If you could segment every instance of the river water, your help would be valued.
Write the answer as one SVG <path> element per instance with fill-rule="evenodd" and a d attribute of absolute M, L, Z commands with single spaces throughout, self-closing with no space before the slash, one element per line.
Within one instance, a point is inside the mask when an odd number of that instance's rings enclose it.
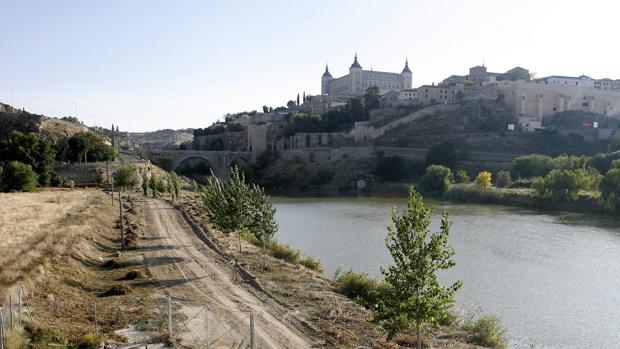
<path fill-rule="evenodd" d="M 501 206 L 436 203 L 433 227 L 438 228 L 441 210 L 449 211 L 452 224 L 450 241 L 456 249 L 456 268 L 440 276 L 444 283 L 462 280 L 464 284 L 457 294 L 458 309 L 471 313 L 481 309 L 484 313 L 497 315 L 506 329 L 512 348 L 538 348 L 551 349 L 584 348 L 612 349 L 620 348 L 620 222 L 611 218 L 576 214 L 557 214 Z M 305 198 L 273 197 L 280 227 L 279 239 L 322 261 L 328 275 L 332 276 L 337 269 L 362 271 L 378 277 L 382 266 L 390 264 L 391 258 L 384 244 L 392 207 L 403 207 L 406 199 L 386 198 Z"/>

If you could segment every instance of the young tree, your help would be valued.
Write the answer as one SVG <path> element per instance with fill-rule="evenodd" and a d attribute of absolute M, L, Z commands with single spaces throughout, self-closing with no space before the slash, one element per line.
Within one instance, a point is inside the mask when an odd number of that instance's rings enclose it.
<path fill-rule="evenodd" d="M 276 210 L 273 206 L 269 197 L 260 186 L 254 184 L 250 187 L 249 194 L 249 211 L 247 224 L 247 228 L 260 243 L 263 250 L 263 269 L 266 265 L 266 248 L 268 243 L 272 240 L 278 229 L 278 225 L 275 220 L 275 214 Z"/>
<path fill-rule="evenodd" d="M 464 170 L 460 170 L 458 171 L 457 171 L 454 177 L 455 178 L 455 182 L 458 183 L 466 184 L 470 182 L 471 180 L 472 179 L 468 176 L 466 171 Z"/>
<path fill-rule="evenodd" d="M 154 198 L 157 197 L 157 182 L 158 182 L 154 174 L 152 174 L 149 179 L 149 181 L 148 185 L 152 192 L 152 194 Z"/>
<path fill-rule="evenodd" d="M 148 196 L 149 181 L 149 177 L 146 172 L 145 174 L 144 172 L 142 179 L 141 187 L 142 187 L 144 195 L 147 196 Z"/>
<path fill-rule="evenodd" d="M 497 187 L 501 188 L 510 186 L 512 182 L 511 176 L 509 171 L 504 170 L 497 172 L 496 185 Z"/>
<path fill-rule="evenodd" d="M 421 186 L 424 191 L 431 192 L 443 193 L 448 190 L 451 185 L 453 181 L 453 174 L 449 168 L 441 165 L 432 165 L 427 167 L 426 174 L 422 177 L 421 182 Z"/>
<path fill-rule="evenodd" d="M 492 175 L 490 172 L 486 171 L 481 171 L 477 176 L 475 180 L 476 185 L 478 188 L 485 189 L 490 188 L 492 184 Z"/>
<path fill-rule="evenodd" d="M 601 197 L 601 201 L 603 205 L 607 210 L 612 211 L 616 211 L 620 212 L 620 167 L 616 168 L 613 168 L 607 172 L 601 181 L 600 185 Z"/>
<path fill-rule="evenodd" d="M 415 325 L 418 347 L 421 348 L 422 330 L 435 328 L 446 315 L 447 310 L 454 304 L 456 292 L 463 284 L 460 280 L 447 287 L 441 287 L 438 278 L 438 272 L 452 267 L 456 264 L 452 259 L 455 250 L 448 244 L 449 230 L 449 222 L 447 213 L 443 214 L 440 231 L 433 233 L 429 232 L 432 216 L 432 208 L 426 207 L 420 194 L 410 187 L 407 207 L 400 215 L 395 209 L 392 213 L 393 227 L 388 227 L 388 234 L 386 238 L 386 245 L 394 261 L 394 265 L 381 270 L 385 278 L 385 287 L 380 289 L 376 306 L 371 308 L 373 315 L 372 322 L 379 324 L 386 332 L 390 340 L 398 333 Z"/>
<path fill-rule="evenodd" d="M 562 170 L 552 170 L 546 177 L 534 181 L 532 186 L 538 197 L 555 202 L 563 202 L 576 201 L 579 196 L 579 191 L 582 187 L 583 183 L 574 171 Z"/>
<path fill-rule="evenodd" d="M 138 184 L 138 177 L 136 173 L 135 165 L 127 164 L 129 165 L 124 165 L 118 168 L 118 170 L 113 174 L 113 178 L 115 187 L 126 189 L 127 188 L 135 188 Z"/>

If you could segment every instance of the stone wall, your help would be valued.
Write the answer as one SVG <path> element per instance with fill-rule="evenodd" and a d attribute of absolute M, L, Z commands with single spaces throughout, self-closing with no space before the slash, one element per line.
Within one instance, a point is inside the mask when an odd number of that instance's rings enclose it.
<path fill-rule="evenodd" d="M 100 162 L 61 164 L 57 164 L 54 166 L 54 170 L 60 179 L 65 183 L 72 181 L 77 185 L 86 185 L 107 184 L 111 183 L 113 173 L 120 167 L 126 164 L 117 160 L 112 162 Z M 141 178 L 144 173 L 150 173 L 151 169 L 151 163 L 147 160 L 132 162 L 135 165 L 138 177 Z"/>
<path fill-rule="evenodd" d="M 220 134 L 206 135 L 195 137 L 192 146 L 193 150 L 215 150 L 238 151 L 247 151 L 247 131 L 240 131 L 238 132 L 227 132 Z M 221 140 L 222 149 L 211 149 L 211 148 L 216 140 Z"/>

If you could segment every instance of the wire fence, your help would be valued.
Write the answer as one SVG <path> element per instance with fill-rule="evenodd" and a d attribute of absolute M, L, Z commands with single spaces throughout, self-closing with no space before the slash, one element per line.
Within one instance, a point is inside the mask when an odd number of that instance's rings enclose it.
<path fill-rule="evenodd" d="M 0 349 L 6 349 L 6 343 L 7 331 L 11 331 L 18 327 L 20 327 L 27 321 L 31 322 L 33 325 L 35 321 L 32 316 L 32 313 L 29 302 L 29 296 L 24 285 L 21 281 L 17 286 L 10 289 L 8 294 L 0 307 Z"/>

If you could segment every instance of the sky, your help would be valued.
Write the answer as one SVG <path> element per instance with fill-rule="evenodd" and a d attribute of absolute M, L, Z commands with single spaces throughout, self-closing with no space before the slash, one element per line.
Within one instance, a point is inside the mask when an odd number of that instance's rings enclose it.
<path fill-rule="evenodd" d="M 0 101 L 36 113 L 59 117 L 76 115 L 88 125 L 118 125 L 122 131 L 137 131 L 206 127 L 227 113 L 262 109 L 263 105 L 278 107 L 295 98 L 298 93 L 319 94 L 321 76 L 327 62 L 334 78 L 347 74 L 356 51 L 363 69 L 400 72 L 407 57 L 413 73 L 413 86 L 436 83 L 453 74 L 466 74 L 469 67 L 485 63 L 489 71 L 502 72 L 518 65 L 535 72 L 537 76 L 565 75 L 620 78 L 620 49 L 617 38 L 620 4 L 614 1 L 494 0 L 447 1 L 389 0 L 274 1 L 196 0 L 161 1 L 151 0 L 100 1 L 92 0 L 0 0 Z"/>

